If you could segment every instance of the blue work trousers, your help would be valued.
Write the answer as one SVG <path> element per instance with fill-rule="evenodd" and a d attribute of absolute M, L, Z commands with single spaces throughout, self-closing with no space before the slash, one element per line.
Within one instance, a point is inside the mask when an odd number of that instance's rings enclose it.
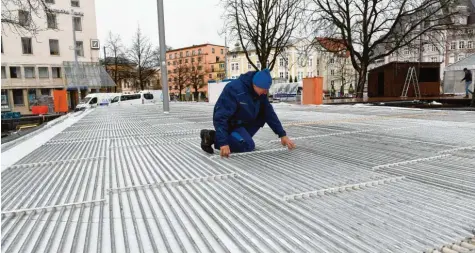
<path fill-rule="evenodd" d="M 232 130 L 228 137 L 228 142 L 230 149 L 231 153 L 235 153 L 250 152 L 255 149 L 255 144 L 252 138 L 265 123 L 264 121 L 259 121 L 249 125 L 238 127 Z M 215 147 L 218 149 L 220 147 Z"/>

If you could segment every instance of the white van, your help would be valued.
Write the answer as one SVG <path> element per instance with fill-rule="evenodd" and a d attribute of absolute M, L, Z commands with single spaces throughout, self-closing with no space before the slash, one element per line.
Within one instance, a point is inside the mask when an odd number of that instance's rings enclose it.
<path fill-rule="evenodd" d="M 110 103 L 111 99 L 118 95 L 116 94 L 118 93 L 92 93 L 94 94 L 89 94 L 76 106 L 75 111 L 79 111 L 99 106 L 108 106 Z"/>
<path fill-rule="evenodd" d="M 128 94 L 122 94 L 118 96 L 116 96 L 110 101 L 111 105 L 125 105 L 144 104 L 149 104 L 154 103 L 156 102 L 155 97 L 153 94 L 149 93 L 145 93 L 141 92 L 142 93 Z"/>

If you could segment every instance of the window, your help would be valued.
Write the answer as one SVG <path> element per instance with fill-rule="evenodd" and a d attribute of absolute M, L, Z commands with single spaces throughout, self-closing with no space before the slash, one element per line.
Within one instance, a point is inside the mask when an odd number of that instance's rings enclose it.
<path fill-rule="evenodd" d="M 22 50 L 23 54 L 32 54 L 32 39 L 27 37 L 23 37 L 21 38 L 22 46 Z"/>
<path fill-rule="evenodd" d="M 235 70 L 235 66 L 233 62 L 231 65 L 231 70 L 235 71 L 233 70 Z"/>
<path fill-rule="evenodd" d="M 333 64 L 335 62 L 334 58 L 331 58 L 330 60 L 330 64 Z"/>
<path fill-rule="evenodd" d="M 180 57 L 183 57 L 183 52 L 180 52 Z"/>
<path fill-rule="evenodd" d="M 410 51 L 409 53 L 409 48 L 405 48 L 404 50 L 404 54 L 407 55 L 409 55 Z"/>
<path fill-rule="evenodd" d="M 61 67 L 52 67 L 52 77 L 55 78 L 61 78 Z"/>
<path fill-rule="evenodd" d="M 182 60 L 179 60 L 179 64 L 182 64 Z"/>
<path fill-rule="evenodd" d="M 178 58 L 178 53 L 175 53 L 174 56 L 174 58 Z"/>
<path fill-rule="evenodd" d="M 98 100 L 98 98 L 96 97 L 94 97 L 90 100 L 89 104 L 97 104 Z"/>
<path fill-rule="evenodd" d="M 189 51 L 186 51 L 186 55 L 187 57 L 191 55 L 190 54 Z"/>
<path fill-rule="evenodd" d="M 332 68 L 331 73 L 332 77 L 335 73 L 335 72 Z"/>
<path fill-rule="evenodd" d="M 48 28 L 53 29 L 57 29 L 57 22 L 56 15 L 52 13 L 47 13 L 47 24 Z"/>
<path fill-rule="evenodd" d="M 1 66 L 1 79 L 6 79 L 7 78 L 6 75 L 6 67 L 5 66 Z"/>
<path fill-rule="evenodd" d="M 21 78 L 21 72 L 20 67 L 10 67 L 10 78 Z"/>
<path fill-rule="evenodd" d="M 71 0 L 71 6 L 74 7 L 80 7 L 79 0 Z"/>
<path fill-rule="evenodd" d="M 473 41 L 468 41 L 467 43 L 467 47 L 468 49 L 472 49 L 473 47 Z"/>
<path fill-rule="evenodd" d="M 50 55 L 59 55 L 59 41 L 55 39 L 50 39 L 49 42 L 50 51 Z"/>
<path fill-rule="evenodd" d="M 195 54 L 196 56 L 196 51 L 194 49 L 192 52 L 193 57 Z"/>
<path fill-rule="evenodd" d="M 144 93 L 144 98 L 148 100 L 150 100 L 154 98 L 153 94 L 147 93 L 145 95 Z"/>
<path fill-rule="evenodd" d="M 111 101 L 111 103 L 115 103 L 119 102 L 120 97 L 118 96 L 114 97 Z"/>
<path fill-rule="evenodd" d="M 320 62 L 318 58 L 317 60 L 317 64 L 318 66 Z"/>
<path fill-rule="evenodd" d="M 171 74 L 171 70 L 168 70 L 168 74 Z"/>
<path fill-rule="evenodd" d="M 213 54 L 215 53 L 215 49 L 213 47 L 212 50 L 211 50 Z"/>
<path fill-rule="evenodd" d="M 289 77 L 289 73 L 287 72 L 285 72 L 285 79 L 288 79 Z"/>
<path fill-rule="evenodd" d="M 185 59 L 185 63 L 188 63 L 189 62 L 188 59 Z"/>
<path fill-rule="evenodd" d="M 259 61 L 257 61 L 256 65 L 258 69 L 261 69 L 261 65 Z"/>
<path fill-rule="evenodd" d="M 214 65 L 211 65 L 211 72 L 215 72 Z"/>
<path fill-rule="evenodd" d="M 21 89 L 13 89 L 12 91 L 13 95 L 13 99 L 14 105 L 18 106 L 22 106 L 24 105 L 24 101 L 23 90 Z"/>
<path fill-rule="evenodd" d="M 280 67 L 284 66 L 284 60 L 285 59 L 281 58 L 279 60 L 279 66 L 282 66 Z"/>
<path fill-rule="evenodd" d="M 49 78 L 49 72 L 48 67 L 38 67 L 39 77 L 40 78 Z"/>
<path fill-rule="evenodd" d="M 213 78 L 213 75 L 211 74 L 209 74 L 209 78 Z"/>
<path fill-rule="evenodd" d="M 193 71 L 195 71 L 195 67 L 194 66 L 190 69 Z"/>
<path fill-rule="evenodd" d="M 474 30 L 472 29 L 468 29 L 467 32 L 469 34 L 473 34 Z"/>
<path fill-rule="evenodd" d="M 456 48 L 456 42 L 451 42 L 450 50 L 451 48 L 451 50 L 455 50 Z"/>
<path fill-rule="evenodd" d="M 334 85 L 334 81 L 331 81 L 331 85 L 333 86 Z"/>
<path fill-rule="evenodd" d="M 173 55 L 171 53 L 169 56 L 169 59 L 173 59 Z"/>
<path fill-rule="evenodd" d="M 308 62 L 308 66 L 312 66 L 313 64 L 313 59 L 309 59 Z"/>
<path fill-rule="evenodd" d="M 321 71 L 317 70 L 317 76 L 320 76 L 320 72 Z"/>
<path fill-rule="evenodd" d="M 465 47 L 465 41 L 459 41 L 459 49 L 464 49 Z"/>
<path fill-rule="evenodd" d="M 42 96 L 43 95 L 49 96 L 50 94 L 50 89 L 48 89 L 42 88 L 40 91 Z"/>
<path fill-rule="evenodd" d="M 198 57 L 198 62 L 201 62 L 202 61 L 202 57 Z"/>
<path fill-rule="evenodd" d="M 53 4 L 56 2 L 53 0 L 45 0 L 45 3 Z"/>
<path fill-rule="evenodd" d="M 76 52 L 77 56 L 85 57 L 84 56 L 83 42 L 81 41 L 76 41 Z"/>
<path fill-rule="evenodd" d="M 29 26 L 31 21 L 31 19 L 30 12 L 22 10 L 19 10 L 18 12 L 19 24 L 22 26 Z"/>
<path fill-rule="evenodd" d="M 195 58 L 191 58 L 191 63 L 194 63 L 195 62 Z"/>
<path fill-rule="evenodd" d="M 432 49 L 431 47 L 432 52 L 434 52 L 438 51 L 437 46 L 436 45 L 432 45 Z"/>
<path fill-rule="evenodd" d="M 172 78 L 168 78 L 168 82 L 172 82 Z"/>
<path fill-rule="evenodd" d="M 35 68 L 33 67 L 24 67 L 25 77 L 26 78 L 35 78 Z"/>
<path fill-rule="evenodd" d="M 3 38 L 2 36 L 1 43 L 1 53 L 4 53 L 3 46 Z"/>
<path fill-rule="evenodd" d="M 174 68 L 173 73 L 176 73 L 177 71 L 177 69 L 175 69 Z"/>
<path fill-rule="evenodd" d="M 171 64 L 170 60 L 169 62 L 168 60 L 168 66 L 172 65 Z"/>
<path fill-rule="evenodd" d="M 283 72 L 279 72 L 280 79 L 281 78 L 285 77 L 284 76 L 284 73 Z"/>
<path fill-rule="evenodd" d="M 250 62 L 248 62 L 248 69 L 252 69 L 252 66 Z"/>
<path fill-rule="evenodd" d="M 219 50 L 221 51 L 221 54 L 224 54 L 224 49 Z"/>
<path fill-rule="evenodd" d="M 238 70 L 239 70 L 239 64 L 237 63 L 235 63 L 235 69 Z"/>
<path fill-rule="evenodd" d="M 82 31 L 82 28 L 81 17 L 73 17 L 74 30 L 77 31 Z"/>
<path fill-rule="evenodd" d="M 198 66 L 197 69 L 198 70 L 202 70 L 203 67 L 202 66 Z"/>
<path fill-rule="evenodd" d="M 431 62 L 438 62 L 438 61 L 437 57 L 431 57 Z"/>
<path fill-rule="evenodd" d="M 201 55 L 201 49 L 198 49 L 198 55 Z"/>
<path fill-rule="evenodd" d="M 237 58 L 237 54 L 233 54 L 232 57 L 233 58 Z"/>

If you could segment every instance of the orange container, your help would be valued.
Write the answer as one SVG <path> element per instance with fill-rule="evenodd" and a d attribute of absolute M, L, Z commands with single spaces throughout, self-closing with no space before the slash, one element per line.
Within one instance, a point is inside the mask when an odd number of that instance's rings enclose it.
<path fill-rule="evenodd" d="M 54 90 L 53 93 L 54 104 L 54 108 L 55 112 L 68 112 L 68 108 L 67 91 L 65 90 Z"/>
<path fill-rule="evenodd" d="M 303 97 L 302 100 L 302 104 L 312 104 L 319 105 L 323 103 L 323 77 L 315 77 L 311 78 L 304 78 L 303 81 L 303 89 L 302 93 Z"/>
<path fill-rule="evenodd" d="M 45 114 L 49 113 L 48 112 L 48 106 L 32 106 L 32 114 L 40 115 Z"/>

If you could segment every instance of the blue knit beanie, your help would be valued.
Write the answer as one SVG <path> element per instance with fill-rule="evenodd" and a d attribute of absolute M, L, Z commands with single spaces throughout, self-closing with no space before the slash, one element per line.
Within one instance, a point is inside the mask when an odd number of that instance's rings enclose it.
<path fill-rule="evenodd" d="M 266 69 L 259 71 L 256 73 L 255 74 L 252 81 L 257 87 L 265 89 L 269 89 L 272 83 L 272 77 L 271 77 L 269 69 L 266 68 Z"/>

